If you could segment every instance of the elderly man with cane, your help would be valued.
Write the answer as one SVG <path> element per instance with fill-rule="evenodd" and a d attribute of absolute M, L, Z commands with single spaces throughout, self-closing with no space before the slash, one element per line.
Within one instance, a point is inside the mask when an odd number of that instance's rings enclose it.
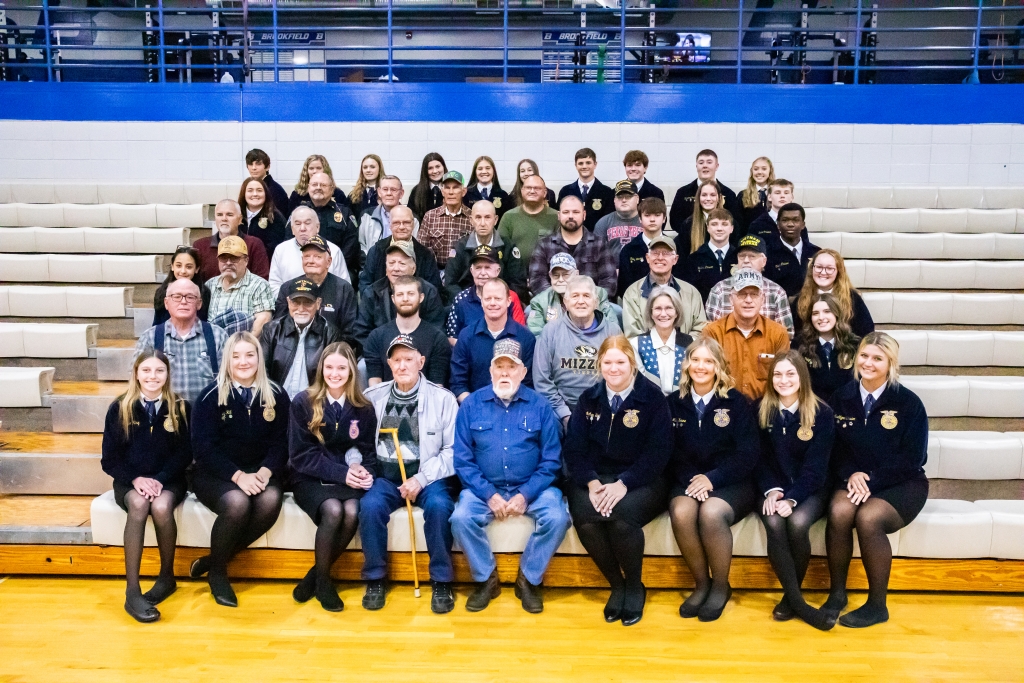
<path fill-rule="evenodd" d="M 359 512 L 359 528 L 364 557 L 362 576 L 368 583 L 362 602 L 364 609 L 378 610 L 384 607 L 386 594 L 388 523 L 392 513 L 410 502 L 422 508 L 430 576 L 433 586 L 431 610 L 439 614 L 450 612 L 454 607 L 452 550 L 453 538 L 449 521 L 455 506 L 451 491 L 454 476 L 453 447 L 458 403 L 451 392 L 427 380 L 421 373 L 425 360 L 411 335 L 399 334 L 388 345 L 387 362 L 395 379 L 369 387 L 365 395 L 374 407 L 378 422 L 377 447 L 378 475 L 362 499 Z M 397 448 L 392 430 L 397 430 Z"/>

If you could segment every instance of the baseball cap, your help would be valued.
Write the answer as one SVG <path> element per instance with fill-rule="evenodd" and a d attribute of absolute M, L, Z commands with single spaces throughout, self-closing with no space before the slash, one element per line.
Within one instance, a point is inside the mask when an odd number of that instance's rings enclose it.
<path fill-rule="evenodd" d="M 624 194 L 638 194 L 638 189 L 635 183 L 628 179 L 617 181 L 614 189 L 615 191 L 615 195 Z"/>
<path fill-rule="evenodd" d="M 651 240 L 648 246 L 649 250 L 654 248 L 656 246 L 661 246 L 668 247 L 673 252 L 677 252 L 675 241 L 664 235 L 661 235 Z"/>
<path fill-rule="evenodd" d="M 516 363 L 520 365 L 524 365 L 522 358 L 522 347 L 520 343 L 514 339 L 506 338 L 494 342 L 493 351 L 492 364 L 500 358 L 508 358 Z"/>
<path fill-rule="evenodd" d="M 549 273 L 556 268 L 561 268 L 568 271 L 577 269 L 577 265 L 573 257 L 569 254 L 565 252 L 560 252 L 551 257 L 549 269 Z"/>
<path fill-rule="evenodd" d="M 461 185 L 465 185 L 465 181 L 463 176 L 460 172 L 452 170 L 453 171 L 449 171 L 443 175 L 440 182 L 442 185 L 448 180 L 453 180 L 457 181 Z"/>
<path fill-rule="evenodd" d="M 240 237 L 235 235 L 231 235 L 220 240 L 218 247 L 218 256 L 226 254 L 238 257 L 248 255 L 247 247 L 244 240 Z"/>
<path fill-rule="evenodd" d="M 286 298 L 293 299 L 305 298 L 314 301 L 319 297 L 319 287 L 310 280 L 304 278 L 300 278 L 290 282 L 286 289 Z"/>
<path fill-rule="evenodd" d="M 480 245 L 474 250 L 471 263 L 475 262 L 478 260 L 485 260 L 491 263 L 499 264 L 498 256 L 496 250 L 489 245 Z"/>
<path fill-rule="evenodd" d="M 756 235 L 746 235 L 737 243 L 737 252 L 741 251 L 744 249 L 750 249 L 761 254 L 766 254 L 766 246 L 763 239 Z"/>
<path fill-rule="evenodd" d="M 314 248 L 322 252 L 329 253 L 329 248 L 326 242 L 318 235 L 313 235 L 306 243 L 300 247 L 300 251 L 304 251 L 308 248 Z"/>
<path fill-rule="evenodd" d="M 398 347 L 404 347 L 415 351 L 419 351 L 412 337 L 407 334 L 400 334 L 392 339 L 388 346 L 387 355 L 390 358 L 392 350 Z"/>
<path fill-rule="evenodd" d="M 393 238 L 386 250 L 386 255 L 396 250 L 400 251 L 410 258 L 415 259 L 415 252 L 413 243 L 408 240 L 395 240 Z"/>
<path fill-rule="evenodd" d="M 747 287 L 755 287 L 760 290 L 763 290 L 764 284 L 763 276 L 755 270 L 747 268 L 743 268 L 735 272 L 732 277 L 732 290 L 738 292 Z"/>

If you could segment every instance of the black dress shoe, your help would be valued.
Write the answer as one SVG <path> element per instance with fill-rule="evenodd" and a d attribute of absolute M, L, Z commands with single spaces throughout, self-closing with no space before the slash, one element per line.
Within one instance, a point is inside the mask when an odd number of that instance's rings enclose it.
<path fill-rule="evenodd" d="M 621 618 L 623 626 L 631 626 L 636 624 L 642 619 L 646 596 L 646 589 L 644 585 L 640 583 L 639 587 L 631 587 L 626 589 L 626 594 L 623 608 L 621 614 Z"/>
<path fill-rule="evenodd" d="M 320 603 L 324 610 L 331 612 L 341 612 L 344 608 L 344 604 L 337 592 L 336 588 L 329 578 L 325 581 L 316 581 L 315 596 Z"/>
<path fill-rule="evenodd" d="M 722 614 L 731 597 L 732 593 L 731 587 L 729 587 L 726 592 L 723 600 L 719 600 L 713 590 L 709 595 L 707 599 L 698 612 L 698 620 L 702 622 L 708 622 L 717 620 Z"/>
<path fill-rule="evenodd" d="M 838 623 L 847 628 L 863 628 L 888 621 L 889 617 L 888 611 L 886 607 L 875 607 L 867 603 L 861 607 L 844 615 L 839 619 Z"/>
<path fill-rule="evenodd" d="M 221 575 L 211 574 L 208 580 L 211 591 L 217 604 L 228 607 L 238 607 L 237 598 L 229 581 L 226 575 Z"/>
<path fill-rule="evenodd" d="M 772 615 L 773 620 L 778 621 L 785 621 L 792 620 L 796 615 L 794 611 L 785 597 L 783 597 L 773 610 Z"/>
<path fill-rule="evenodd" d="M 623 606 L 625 599 L 625 586 L 619 586 L 611 588 L 611 593 L 604 609 L 604 618 L 606 622 L 612 623 L 621 619 Z"/>
<path fill-rule="evenodd" d="M 483 610 L 489 605 L 490 601 L 496 598 L 500 595 L 501 589 L 496 570 L 494 570 L 490 576 L 483 582 L 478 582 L 473 592 L 466 601 L 466 610 L 472 612 L 478 612 Z"/>
<path fill-rule="evenodd" d="M 141 623 L 151 623 L 157 621 L 161 616 L 158 610 L 143 599 L 141 595 L 136 595 L 134 599 L 127 597 L 124 606 L 126 612 L 136 620 Z"/>
<path fill-rule="evenodd" d="M 159 577 L 152 588 L 143 595 L 144 599 L 153 605 L 159 604 L 165 600 L 176 591 L 176 582 L 173 577 L 169 578 Z"/>
<path fill-rule="evenodd" d="M 198 579 L 207 574 L 210 568 L 210 556 L 207 555 L 196 559 L 191 565 L 189 572 L 189 576 L 194 579 Z"/>
<path fill-rule="evenodd" d="M 364 609 L 374 611 L 382 609 L 385 605 L 387 589 L 387 583 L 382 579 L 368 581 L 362 601 L 362 606 Z"/>
<path fill-rule="evenodd" d="M 536 585 L 532 584 L 528 581 L 520 570 L 517 577 L 514 590 L 515 597 L 520 599 L 523 609 L 529 613 L 534 614 L 541 613 L 543 609 L 542 585 Z"/>
<path fill-rule="evenodd" d="M 819 609 L 822 611 L 834 613 L 837 617 L 848 604 L 848 598 L 844 591 L 843 595 L 837 596 L 830 594 L 826 601 Z"/>
<path fill-rule="evenodd" d="M 434 581 L 433 586 L 431 605 L 431 610 L 436 614 L 445 614 L 450 612 L 454 609 L 455 603 L 455 598 L 451 582 L 440 582 Z"/>
<path fill-rule="evenodd" d="M 304 603 L 309 601 L 314 595 L 316 585 L 315 574 L 315 566 L 309 570 L 305 576 L 293 590 L 293 599 L 299 603 Z"/>

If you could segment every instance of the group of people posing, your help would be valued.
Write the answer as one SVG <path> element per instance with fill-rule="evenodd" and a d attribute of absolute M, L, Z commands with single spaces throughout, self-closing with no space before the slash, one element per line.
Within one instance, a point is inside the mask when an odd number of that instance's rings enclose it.
<path fill-rule="evenodd" d="M 329 570 L 358 531 L 363 554 L 364 608 L 381 609 L 387 594 L 387 523 L 407 500 L 422 508 L 435 613 L 454 609 L 452 546 L 457 537 L 476 583 L 465 608 L 482 611 L 501 591 L 486 530 L 493 521 L 525 515 L 535 523 L 521 560 L 514 593 L 528 612 L 541 612 L 543 574 L 571 526 L 611 587 L 604 618 L 631 626 L 643 617 L 643 527 L 665 511 L 696 587 L 679 609 L 682 618 L 718 619 L 730 599 L 731 526 L 756 511 L 767 529 L 769 558 L 786 594 L 772 613 L 776 620 L 799 618 L 818 628 L 867 626 L 887 620 L 886 595 L 892 552 L 886 536 L 914 520 L 927 499 L 927 419 L 921 400 L 899 383 L 898 345 L 875 327 L 837 252 L 810 245 L 789 183 L 775 179 L 768 159 L 754 161 L 749 189 L 739 199 L 714 179 L 715 153 L 702 151 L 684 229 L 666 229 L 666 205 L 644 178 L 647 156 L 631 151 L 624 161 L 628 178 L 607 189 L 594 178 L 595 154 L 586 148 L 576 155 L 580 181 L 563 189 L 557 212 L 534 163 L 524 160 L 513 200 L 498 187 L 493 161 L 477 160 L 469 187 L 434 154 L 423 161 L 424 177 L 406 208 L 400 182 L 389 181 L 378 158 L 364 160 L 362 185 L 342 211 L 325 158 L 310 157 L 303 172 L 310 194 L 289 215 L 293 238 L 267 245 L 262 208 L 245 201 L 248 229 L 242 229 L 242 203 L 258 187 L 264 206 L 273 200 L 266 155 L 254 149 L 240 199 L 217 205 L 217 234 L 177 253 L 158 303 L 156 324 L 139 339 L 129 390 L 109 407 L 104 435 L 103 468 L 113 477 L 116 502 L 125 510 L 126 610 L 141 622 L 160 618 L 156 605 L 174 592 L 175 509 L 189 490 L 216 515 L 209 554 L 192 563 L 191 576 L 206 576 L 218 604 L 238 605 L 226 573 L 229 560 L 276 523 L 286 489 L 317 526 L 314 565 L 292 593 L 300 603 L 315 598 L 330 612 L 343 609 Z M 824 516 L 832 590 L 820 609 L 806 604 L 800 589 L 811 555 L 809 528 Z M 855 528 L 870 586 L 868 603 L 842 616 Z M 162 572 L 149 592 L 141 593 L 139 569 L 147 517 L 154 519 Z M 259 247 L 270 253 L 270 282 L 247 270 Z M 205 277 L 213 251 L 220 276 Z M 609 198 L 613 211 L 591 221 Z"/>

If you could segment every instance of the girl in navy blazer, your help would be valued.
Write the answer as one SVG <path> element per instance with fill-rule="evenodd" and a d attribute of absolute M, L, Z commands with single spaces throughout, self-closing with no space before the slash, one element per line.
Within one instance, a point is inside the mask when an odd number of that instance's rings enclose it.
<path fill-rule="evenodd" d="M 187 403 L 176 396 L 171 388 L 169 361 L 162 352 L 150 349 L 140 354 L 134 362 L 128 390 L 111 404 L 106 415 L 102 444 L 101 464 L 103 471 L 112 477 L 115 501 L 128 515 L 124 531 L 124 550 L 127 583 L 125 609 L 133 618 L 144 623 L 156 621 L 161 616 L 155 606 L 176 591 L 173 569 L 177 532 L 173 511 L 186 495 L 185 471 L 192 459 L 189 435 L 189 411 Z M 153 517 L 160 556 L 160 573 L 154 586 L 146 594 L 141 593 L 139 576 L 147 519 Z"/>
<path fill-rule="evenodd" d="M 801 584 L 807 570 L 811 553 L 809 529 L 824 513 L 828 497 L 826 482 L 834 435 L 833 411 L 817 398 L 811 388 L 807 367 L 799 352 L 793 350 L 776 356 L 768 370 L 770 381 L 758 407 L 758 420 L 761 437 L 761 457 L 756 477 L 763 499 L 761 515 L 767 534 L 768 557 L 786 594 L 773 611 L 773 619 L 783 621 L 797 616 L 816 628 L 827 631 L 835 625 L 836 615 L 809 607 L 801 594 Z"/>
<path fill-rule="evenodd" d="M 295 502 L 307 513 L 317 526 L 314 549 L 316 562 L 292 593 L 296 601 L 302 603 L 315 596 L 326 611 L 341 611 L 344 606 L 330 578 L 331 567 L 351 541 L 357 529 L 360 497 L 372 484 L 376 469 L 376 454 L 374 440 L 376 417 L 372 404 L 363 396 L 357 381 L 355 353 L 347 343 L 337 342 L 326 347 L 320 357 L 315 381 L 308 389 L 297 394 L 292 402 L 289 430 L 289 458 Z"/>
<path fill-rule="evenodd" d="M 669 507 L 674 535 L 683 557 L 695 580 L 695 589 L 679 608 L 683 618 L 697 617 L 702 621 L 712 621 L 719 618 L 732 593 L 728 580 L 733 548 L 730 527 L 752 512 L 759 505 L 752 478 L 759 456 L 757 428 L 752 408 L 748 400 L 734 388 L 722 347 L 715 340 L 701 337 L 687 349 L 679 392 L 669 396 L 673 437 L 672 471 L 674 475 L 670 495 Z"/>
<path fill-rule="evenodd" d="M 239 332 L 232 335 L 225 344 L 222 363 L 216 380 L 203 390 L 193 410 L 192 444 L 195 457 L 193 488 L 198 500 L 218 515 L 211 532 L 210 554 L 196 560 L 189 570 L 193 579 L 208 573 L 211 591 L 218 604 L 235 608 L 238 601 L 227 577 L 227 564 L 232 557 L 266 533 L 277 520 L 282 504 L 281 478 L 286 466 L 288 453 L 287 430 L 290 403 L 287 393 L 268 379 L 260 345 L 250 332 Z"/>
<path fill-rule="evenodd" d="M 802 325 L 799 334 L 799 349 L 809 369 L 811 386 L 815 394 L 827 401 L 837 389 L 853 380 L 853 364 L 860 338 L 850 330 L 849 315 L 832 294 L 820 293 L 813 302 L 810 310 L 808 324 Z"/>
<path fill-rule="evenodd" d="M 838 614 L 847 604 L 846 581 L 853 550 L 852 531 L 856 528 L 863 562 L 869 585 L 869 596 L 865 605 L 844 615 L 838 623 L 858 629 L 888 620 L 886 597 L 893 552 L 887 536 L 912 522 L 922 510 L 928 497 L 929 483 L 924 473 L 928 442 L 927 414 L 919 397 L 899 383 L 898 344 L 890 335 L 874 331 L 861 340 L 855 363 L 855 381 L 840 388 L 830 400 L 836 425 L 832 464 L 839 486 L 833 495 L 829 512 L 826 540 L 831 583 L 830 595 L 823 608 Z"/>
<path fill-rule="evenodd" d="M 641 577 L 645 542 L 643 528 L 665 509 L 666 482 L 663 475 L 671 450 L 671 435 L 668 409 L 661 389 L 638 373 L 638 365 L 632 347 L 623 335 L 606 338 L 598 350 L 597 361 L 603 379 L 582 394 L 569 420 L 563 453 L 570 480 L 567 491 L 570 510 L 579 538 L 613 590 L 603 612 L 607 622 L 621 621 L 626 626 L 637 623 L 642 617 L 646 593 Z"/>

